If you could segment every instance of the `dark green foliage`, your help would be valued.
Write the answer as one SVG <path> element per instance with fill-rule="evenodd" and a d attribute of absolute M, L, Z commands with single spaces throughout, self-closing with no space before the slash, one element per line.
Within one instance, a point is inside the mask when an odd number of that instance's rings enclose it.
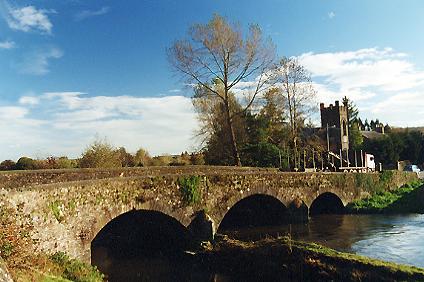
<path fill-rule="evenodd" d="M 30 158 L 26 157 L 21 157 L 16 164 L 16 169 L 21 170 L 30 170 L 35 169 L 37 168 L 36 161 Z"/>
<path fill-rule="evenodd" d="M 86 282 L 103 281 L 103 275 L 98 271 L 96 267 L 83 263 L 69 257 L 66 253 L 62 252 L 57 252 L 50 257 L 53 262 L 58 265 L 63 272 L 61 276 L 72 281 L 81 282 Z"/>
<path fill-rule="evenodd" d="M 394 174 L 395 173 L 391 170 L 385 170 L 383 171 L 379 174 L 380 182 L 387 183 L 389 183 L 391 181 Z"/>
<path fill-rule="evenodd" d="M 199 187 L 200 181 L 200 177 L 198 176 L 192 176 L 188 177 L 182 177 L 178 179 L 178 185 L 179 185 L 183 200 L 186 205 L 191 205 L 195 204 L 199 202 L 201 198 L 201 192 Z"/>
<path fill-rule="evenodd" d="M 279 167 L 280 163 L 280 155 L 279 148 L 273 144 L 266 142 L 262 142 L 254 144 L 247 144 L 242 148 L 241 153 L 242 161 L 243 165 L 247 166 L 258 167 Z"/>
<path fill-rule="evenodd" d="M 362 146 L 363 150 L 374 155 L 376 158 L 377 162 L 382 162 L 384 167 L 396 167 L 397 161 L 402 160 L 408 160 L 415 164 L 424 164 L 424 134 L 418 131 L 409 131 L 404 131 L 392 132 L 376 139 L 369 139 L 365 140 Z"/>

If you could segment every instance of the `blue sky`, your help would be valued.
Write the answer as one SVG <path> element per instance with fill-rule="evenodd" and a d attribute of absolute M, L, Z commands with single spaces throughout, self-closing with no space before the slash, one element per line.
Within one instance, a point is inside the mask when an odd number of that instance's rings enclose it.
<path fill-rule="evenodd" d="M 0 147 L 0 159 L 16 159 L 23 155 L 37 157 L 68 155 L 76 158 L 96 134 L 107 139 L 116 146 L 126 146 L 131 152 L 142 146 L 154 154 L 171 153 L 196 149 L 196 143 L 192 136 L 197 124 L 189 98 L 192 93 L 173 73 L 166 59 L 166 49 L 176 39 L 183 37 L 191 24 L 207 22 L 215 12 L 245 26 L 249 23 L 258 23 L 266 35 L 273 39 L 279 56 L 297 56 L 311 73 L 318 94 L 317 101 L 328 103 L 347 95 L 355 101 L 363 117 L 374 118 L 399 126 L 413 126 L 424 125 L 424 102 L 422 98 L 424 87 L 424 39 L 422 35 L 424 2 L 419 0 L 397 1 L 342 1 L 338 0 L 282 1 L 273 0 L 253 1 L 205 1 L 141 0 L 135 1 L 97 0 L 87 1 L 71 0 L 65 1 L 49 0 L 27 1 L 0 0 Z"/>

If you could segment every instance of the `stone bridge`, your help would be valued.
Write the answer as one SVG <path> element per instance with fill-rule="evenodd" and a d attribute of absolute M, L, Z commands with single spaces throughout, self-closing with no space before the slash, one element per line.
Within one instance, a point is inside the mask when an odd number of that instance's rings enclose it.
<path fill-rule="evenodd" d="M 227 213 L 236 204 L 255 195 L 266 195 L 267 199 L 276 200 L 294 216 L 308 216 L 308 210 L 313 210 L 314 205 L 325 209 L 340 202 L 344 205 L 356 199 L 365 197 L 378 190 L 395 188 L 416 178 L 415 174 L 396 171 L 380 174 L 332 173 L 286 173 L 271 169 L 200 166 L 175 167 L 104 169 L 59 170 L 0 172 L 0 208 L 20 224 L 28 224 L 33 227 L 31 236 L 37 243 L 38 249 L 49 252 L 64 251 L 85 261 L 90 261 L 91 257 L 90 249 L 91 243 L 98 233 L 110 222 L 119 216 L 134 210 L 145 210 L 156 211 L 174 219 L 186 227 L 196 232 L 193 222 L 198 214 L 208 215 L 216 230 Z M 188 201 L 183 192 L 184 180 L 189 178 L 199 183 L 193 188 L 200 197 L 195 201 Z"/>

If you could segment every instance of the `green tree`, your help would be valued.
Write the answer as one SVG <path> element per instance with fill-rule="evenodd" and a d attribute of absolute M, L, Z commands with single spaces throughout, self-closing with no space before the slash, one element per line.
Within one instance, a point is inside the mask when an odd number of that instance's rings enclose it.
<path fill-rule="evenodd" d="M 287 125 L 285 110 L 286 105 L 284 97 L 283 97 L 279 88 L 272 88 L 264 94 L 264 100 L 265 102 L 258 115 L 257 118 L 264 120 L 267 126 L 266 131 L 267 136 L 266 141 L 279 146 L 282 144 L 287 144 L 289 136 L 288 137 L 289 129 Z"/>
<path fill-rule="evenodd" d="M 349 122 L 348 120 L 349 134 L 349 140 L 350 148 L 356 150 L 360 149 L 361 145 L 363 142 L 363 137 L 360 131 L 360 129 L 362 126 L 362 122 L 360 118 L 359 117 L 359 112 L 354 102 L 347 97 L 345 96 L 343 99 L 343 103 L 348 105 L 348 116 Z"/>
<path fill-rule="evenodd" d="M 122 166 L 120 156 L 118 152 L 114 149 L 112 145 L 105 140 L 96 140 L 90 145 L 85 149 L 80 160 L 80 167 L 85 168 L 114 168 Z"/>
<path fill-rule="evenodd" d="M 246 166 L 257 167 L 279 167 L 280 163 L 280 152 L 279 148 L 275 145 L 267 142 L 261 142 L 259 143 L 251 144 L 247 144 L 242 148 L 241 153 L 242 158 L 243 162 Z"/>
<path fill-rule="evenodd" d="M 202 138 L 201 142 L 204 146 L 205 162 L 212 165 L 234 165 L 234 156 L 232 148 L 232 138 L 226 121 L 225 106 L 222 100 L 213 95 L 206 94 L 210 91 L 202 86 L 198 86 L 195 91 L 195 94 L 192 101 L 200 124 L 200 129 L 197 135 Z M 244 143 L 246 139 L 245 124 L 245 120 L 244 115 L 235 115 L 232 120 L 232 130 L 236 139 L 238 149 Z M 242 107 L 235 97 L 230 91 L 229 95 L 231 112 L 236 111 L 240 111 Z M 222 91 L 222 86 L 219 81 L 215 81 L 213 87 L 218 91 Z"/>
<path fill-rule="evenodd" d="M 214 96 L 222 102 L 225 125 L 222 129 L 228 131 L 225 135 L 230 137 L 230 149 L 232 153 L 232 164 L 241 166 L 241 163 L 234 126 L 235 116 L 243 114 L 251 107 L 256 97 L 268 84 L 270 77 L 267 73 L 272 65 L 274 58 L 275 48 L 271 41 L 263 38 L 261 30 L 258 25 L 250 25 L 247 35 L 243 35 L 243 30 L 239 25 L 228 23 L 226 19 L 216 14 L 207 24 L 196 24 L 191 27 L 187 39 L 176 41 L 168 51 L 168 58 L 174 69 L 190 84 L 195 84 L 207 89 L 203 94 Z M 250 92 L 246 96 L 247 102 L 241 111 L 235 111 L 231 106 L 231 90 L 244 83 L 251 83 Z M 219 81 L 220 88 L 213 87 L 210 81 Z"/>
<path fill-rule="evenodd" d="M 32 170 L 37 169 L 37 166 L 36 161 L 31 158 L 27 157 L 21 157 L 17 162 L 15 167 L 16 167 L 17 170 Z"/>
<path fill-rule="evenodd" d="M 358 123 L 360 121 L 359 116 L 359 112 L 355 103 L 346 96 L 343 99 L 343 104 L 347 104 L 348 106 L 348 113 L 349 123 L 349 127 L 353 126 L 354 123 Z"/>

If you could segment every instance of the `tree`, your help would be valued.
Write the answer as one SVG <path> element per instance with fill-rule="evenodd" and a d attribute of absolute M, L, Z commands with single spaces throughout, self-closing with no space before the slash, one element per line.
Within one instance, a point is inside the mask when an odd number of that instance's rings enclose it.
<path fill-rule="evenodd" d="M 267 141 L 279 146 L 284 143 L 287 143 L 287 131 L 288 133 L 287 127 L 285 110 L 286 106 L 286 101 L 284 96 L 282 96 L 281 89 L 277 88 L 272 88 L 265 93 L 263 98 L 265 102 L 259 113 L 258 117 L 264 119 L 267 123 Z"/>
<path fill-rule="evenodd" d="M 21 157 L 17 162 L 15 167 L 16 167 L 17 170 L 30 170 L 37 169 L 37 166 L 36 161 L 31 158 L 27 157 Z"/>
<path fill-rule="evenodd" d="M 277 66 L 274 71 L 275 78 L 281 88 L 281 94 L 285 97 L 286 107 L 289 122 L 291 139 L 296 149 L 297 146 L 297 140 L 299 136 L 299 132 L 302 127 L 307 116 L 315 108 L 312 106 L 316 93 L 313 87 L 310 75 L 306 69 L 300 64 L 296 58 L 291 58 L 283 57 Z"/>
<path fill-rule="evenodd" d="M 83 153 L 80 162 L 80 167 L 85 168 L 113 168 L 122 166 L 119 153 L 114 149 L 112 145 L 105 140 L 97 140 L 90 144 Z"/>
<path fill-rule="evenodd" d="M 231 149 L 234 164 L 240 166 L 241 164 L 233 123 L 235 116 L 240 115 L 250 108 L 258 94 L 268 86 L 269 77 L 267 73 L 274 59 L 275 48 L 270 40 L 264 40 L 259 25 L 250 25 L 248 34 L 244 36 L 241 27 L 237 24 L 229 24 L 225 18 L 215 14 L 208 24 L 195 24 L 189 30 L 187 39 L 176 41 L 168 50 L 168 58 L 174 69 L 190 84 L 196 84 L 210 91 L 202 93 L 217 97 L 223 104 L 225 120 L 231 141 Z M 232 111 L 231 106 L 231 90 L 242 84 L 249 84 L 251 91 L 246 95 L 247 101 L 243 109 L 239 111 Z M 222 86 L 221 91 L 213 87 L 210 83 L 218 80 Z"/>
<path fill-rule="evenodd" d="M 362 126 L 362 122 L 360 118 L 357 116 L 359 116 L 359 112 L 354 102 L 347 97 L 346 95 L 343 99 L 343 104 L 347 104 L 348 110 L 348 117 L 349 135 L 349 139 L 350 147 L 356 150 L 360 148 L 360 147 L 363 142 L 363 138 L 360 129 Z"/>
<path fill-rule="evenodd" d="M 135 163 L 134 160 L 134 156 L 129 153 L 128 153 L 124 147 L 120 147 L 117 151 L 119 158 L 122 167 L 133 167 Z"/>
<path fill-rule="evenodd" d="M 16 165 L 16 163 L 14 161 L 10 160 L 5 160 L 0 163 L 0 170 L 5 171 L 10 170 L 14 170 Z"/>
<path fill-rule="evenodd" d="M 140 148 L 136 153 L 134 157 L 134 162 L 135 166 L 146 166 L 150 165 L 152 159 L 150 155 L 146 149 Z"/>

